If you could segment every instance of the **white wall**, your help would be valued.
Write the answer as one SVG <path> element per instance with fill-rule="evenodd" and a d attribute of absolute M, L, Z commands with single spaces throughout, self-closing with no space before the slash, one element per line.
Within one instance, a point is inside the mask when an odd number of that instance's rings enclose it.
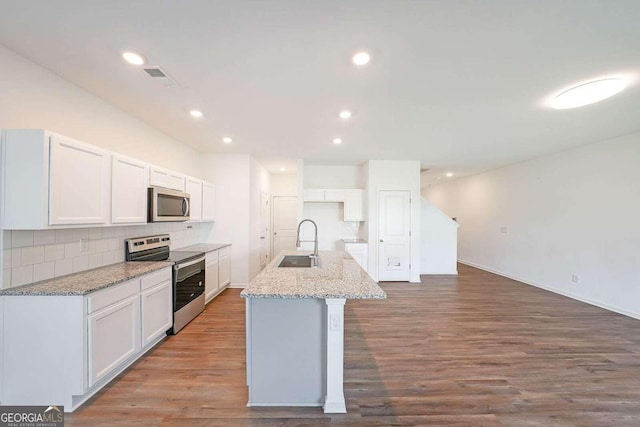
<path fill-rule="evenodd" d="M 284 196 L 297 197 L 298 193 L 298 182 L 297 175 L 293 174 L 271 173 L 269 179 L 270 187 L 269 191 L 272 197 L 277 196 Z"/>
<path fill-rule="evenodd" d="M 364 188 L 365 182 L 362 181 L 362 177 L 361 166 L 329 165 L 305 165 L 303 173 L 304 184 L 304 188 L 334 188 L 338 189 L 347 188 Z"/>
<path fill-rule="evenodd" d="M 458 224 L 453 220 L 447 216 L 433 204 L 423 198 L 421 201 L 421 274 L 457 274 L 457 234 Z"/>
<path fill-rule="evenodd" d="M 202 156 L 203 179 L 216 184 L 216 222 L 207 241 L 214 241 L 231 243 L 231 279 L 232 285 L 242 286 L 248 284 L 249 280 L 250 224 L 250 179 L 251 157 L 246 154 L 207 154 Z"/>
<path fill-rule="evenodd" d="M 459 222 L 459 260 L 528 283 L 626 314 L 640 318 L 640 189 L 640 133 L 638 133 L 544 157 L 428 188 L 425 193 L 433 203 Z M 573 274 L 580 276 L 580 283 L 572 283 Z"/>
<path fill-rule="evenodd" d="M 378 239 L 378 191 L 383 190 L 409 190 L 411 195 L 411 277 L 410 281 L 416 283 L 420 282 L 420 169 L 420 161 L 400 161 L 370 160 L 366 165 L 368 178 L 366 191 L 368 204 L 368 228 L 367 235 L 369 239 L 369 255 L 368 272 L 374 279 L 378 281 L 378 248 L 376 243 Z"/>
<path fill-rule="evenodd" d="M 264 193 L 267 201 L 269 198 L 269 190 L 270 184 L 268 171 L 263 167 L 253 158 L 250 159 L 250 219 L 249 226 L 250 230 L 249 239 L 249 281 L 255 277 L 261 270 L 261 258 L 263 254 L 261 235 L 267 239 L 269 236 L 261 229 L 263 222 L 261 216 L 262 198 Z M 271 223 L 267 217 L 266 224 Z"/>
<path fill-rule="evenodd" d="M 199 152 L 173 139 L 97 97 L 0 45 L 0 60 L 2 77 L 0 83 L 0 128 L 11 129 L 33 128 L 46 129 L 95 145 L 187 174 L 198 177 L 200 173 Z"/>

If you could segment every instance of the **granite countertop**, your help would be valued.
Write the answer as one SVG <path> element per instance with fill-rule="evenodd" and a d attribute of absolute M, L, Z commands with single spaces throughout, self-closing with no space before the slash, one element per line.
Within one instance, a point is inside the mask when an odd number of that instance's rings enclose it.
<path fill-rule="evenodd" d="M 366 239 L 341 239 L 343 243 L 350 244 L 366 244 L 368 243 Z"/>
<path fill-rule="evenodd" d="M 15 296 L 75 296 L 88 294 L 164 268 L 173 266 L 171 262 L 123 262 L 57 278 L 11 288 L 0 291 L 0 295 Z"/>
<path fill-rule="evenodd" d="M 283 251 L 261 272 L 251 281 L 249 285 L 240 295 L 244 298 L 334 298 L 357 299 L 386 299 L 386 293 L 378 285 L 359 265 L 348 253 L 341 251 L 323 251 L 319 252 L 320 260 L 320 268 L 283 268 L 277 267 L 284 255 L 295 255 L 308 254 L 308 251 Z"/>
<path fill-rule="evenodd" d="M 211 252 L 232 245 L 229 243 L 200 243 L 177 249 L 175 251 L 190 251 L 207 252 Z"/>

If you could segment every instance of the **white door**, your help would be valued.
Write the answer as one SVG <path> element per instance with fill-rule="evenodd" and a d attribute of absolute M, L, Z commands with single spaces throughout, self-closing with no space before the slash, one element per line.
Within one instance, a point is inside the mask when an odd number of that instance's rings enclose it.
<path fill-rule="evenodd" d="M 273 220 L 272 258 L 283 250 L 296 250 L 297 213 L 297 197 L 276 197 L 273 197 Z"/>
<path fill-rule="evenodd" d="M 112 158 L 112 176 L 111 199 L 111 223 L 147 223 L 147 192 L 148 166 L 144 163 L 118 155 L 114 154 Z"/>
<path fill-rule="evenodd" d="M 109 153 L 92 146 L 55 136 L 50 139 L 50 202 L 49 225 L 78 224 L 97 224 L 106 223 L 108 219 L 108 185 L 110 170 L 110 158 Z"/>
<path fill-rule="evenodd" d="M 146 290 L 141 293 L 141 311 L 142 345 L 143 347 L 155 340 L 159 336 L 163 336 L 173 323 L 173 312 L 172 307 L 173 289 L 171 280 L 168 280 L 156 286 Z"/>
<path fill-rule="evenodd" d="M 260 262 L 261 268 L 264 268 L 268 263 L 270 259 L 269 252 L 270 252 L 269 243 L 269 234 L 270 214 L 269 197 L 268 193 L 264 192 L 261 195 L 260 234 L 261 243 L 260 254 L 261 259 Z"/>
<path fill-rule="evenodd" d="M 190 194 L 190 221 L 200 221 L 202 218 L 202 205 L 203 185 L 202 181 L 194 178 L 189 177 L 186 179 L 185 192 Z"/>
<path fill-rule="evenodd" d="M 379 191 L 378 196 L 379 203 L 378 262 L 378 281 L 410 281 L 410 225 L 411 221 L 410 212 L 410 191 Z"/>

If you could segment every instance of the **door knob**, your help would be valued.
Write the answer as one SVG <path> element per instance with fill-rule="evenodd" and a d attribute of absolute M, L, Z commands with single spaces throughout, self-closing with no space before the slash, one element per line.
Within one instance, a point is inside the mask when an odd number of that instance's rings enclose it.
<path fill-rule="evenodd" d="M 277 235 L 277 232 L 274 232 L 274 235 Z"/>

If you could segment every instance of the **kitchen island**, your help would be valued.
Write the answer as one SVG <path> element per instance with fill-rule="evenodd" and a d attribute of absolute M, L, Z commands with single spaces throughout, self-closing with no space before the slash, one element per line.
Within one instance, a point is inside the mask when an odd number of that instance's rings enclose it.
<path fill-rule="evenodd" d="M 320 267 L 278 267 L 284 256 L 306 254 L 301 251 L 286 251 L 281 253 L 260 273 L 255 277 L 241 295 L 246 301 L 247 384 L 249 388 L 248 406 L 323 406 L 326 413 L 346 413 L 343 386 L 344 306 L 347 299 L 384 299 L 387 295 L 370 277 L 347 252 L 335 251 L 320 251 Z"/>

